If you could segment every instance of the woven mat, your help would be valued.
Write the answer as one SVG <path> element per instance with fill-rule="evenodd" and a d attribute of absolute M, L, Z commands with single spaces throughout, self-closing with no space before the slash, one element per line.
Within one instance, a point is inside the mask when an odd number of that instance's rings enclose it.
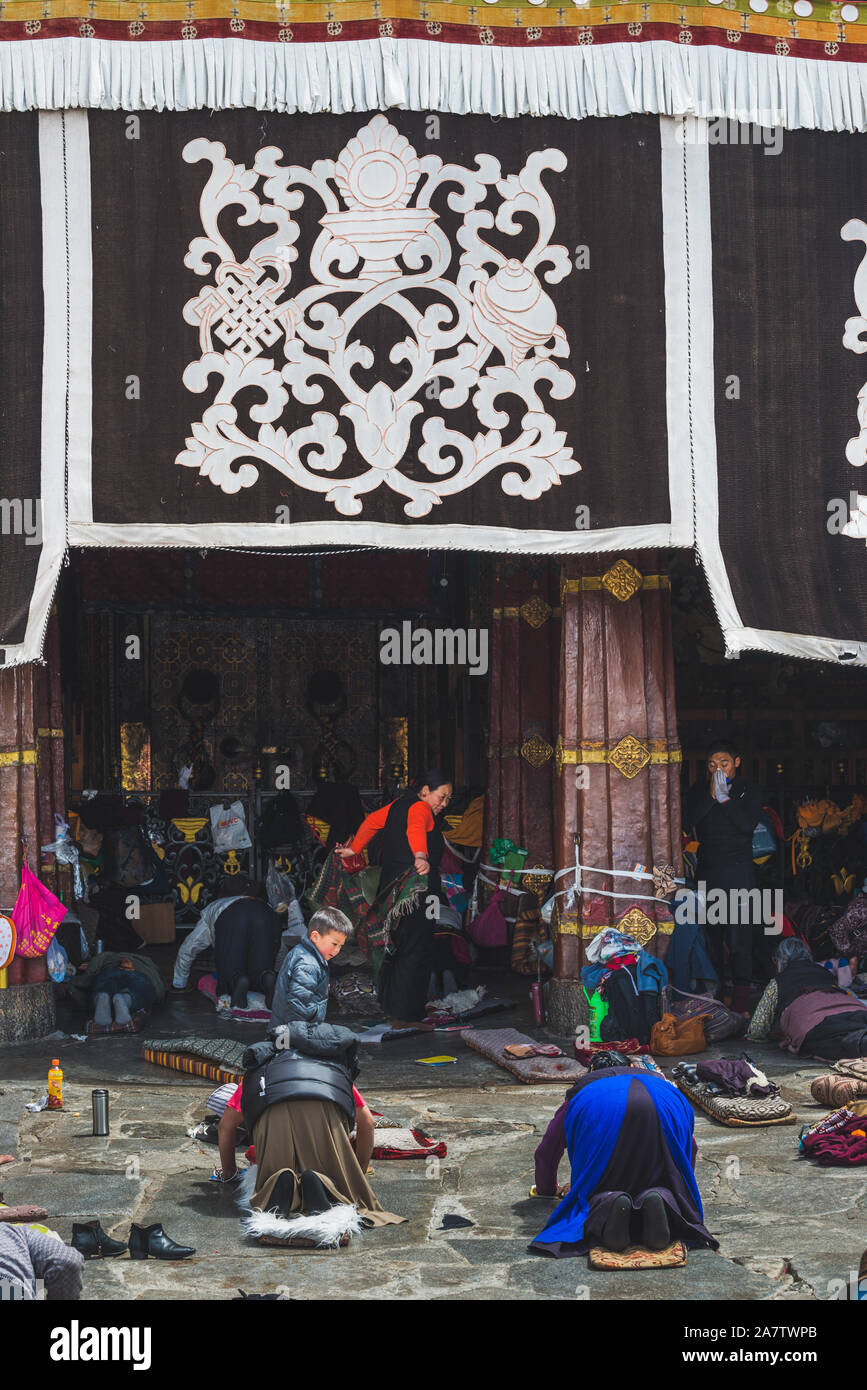
<path fill-rule="evenodd" d="M 447 1147 L 445 1142 L 431 1139 L 418 1130 L 407 1128 L 378 1128 L 375 1135 L 375 1146 L 370 1157 L 381 1160 L 405 1159 L 434 1157 L 441 1158 L 447 1157 Z"/>
<path fill-rule="evenodd" d="M 243 1042 L 227 1039 L 209 1039 L 192 1036 L 175 1038 L 153 1039 L 143 1044 L 142 1055 L 144 1060 L 166 1068 L 221 1083 L 242 1080 L 244 1072 L 241 1060 L 247 1045 Z"/>
<path fill-rule="evenodd" d="M 601 1270 L 643 1269 L 656 1268 L 679 1267 L 687 1264 L 687 1249 L 682 1241 L 676 1241 L 661 1251 L 650 1251 L 637 1246 L 631 1246 L 622 1252 L 613 1252 L 597 1246 L 589 1251 L 588 1262 L 590 1268 Z"/>
<path fill-rule="evenodd" d="M 791 1110 L 790 1106 L 778 1096 L 762 1098 L 748 1097 L 726 1097 L 709 1093 L 705 1083 L 692 1086 L 677 1078 L 677 1086 L 691 1102 L 713 1118 L 728 1127 L 761 1127 L 780 1124 L 797 1124 L 797 1117 Z"/>
<path fill-rule="evenodd" d="M 534 1084 L 558 1082 L 571 1083 L 586 1074 L 586 1068 L 578 1062 L 567 1057 L 557 1058 L 535 1057 L 517 1059 L 504 1054 L 503 1049 L 508 1045 L 533 1045 L 533 1039 L 511 1028 L 490 1030 L 464 1029 L 459 1036 L 466 1045 L 509 1072 L 523 1083 Z"/>
<path fill-rule="evenodd" d="M 867 1057 L 840 1059 L 832 1068 L 835 1073 L 856 1079 L 867 1081 Z"/>

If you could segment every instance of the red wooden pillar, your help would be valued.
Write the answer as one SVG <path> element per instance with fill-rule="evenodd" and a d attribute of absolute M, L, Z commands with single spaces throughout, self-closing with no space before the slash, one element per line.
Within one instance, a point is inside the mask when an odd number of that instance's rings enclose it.
<path fill-rule="evenodd" d="M 488 792 L 486 807 L 485 844 L 504 836 L 528 850 L 526 868 L 551 868 L 553 864 L 553 809 L 555 778 L 556 683 L 559 659 L 558 569 L 546 560 L 505 559 L 500 562 L 494 581 L 490 689 L 490 730 Z M 541 887 L 543 879 L 527 879 L 525 886 Z"/>
<path fill-rule="evenodd" d="M 556 755 L 555 851 L 558 870 L 575 866 L 576 842 L 581 864 L 606 873 L 582 872 L 582 890 L 572 901 L 559 896 L 553 918 L 555 938 L 554 979 L 551 986 L 550 1021 L 555 1032 L 566 1034 L 587 1017 L 579 980 L 586 942 L 607 925 L 629 932 L 652 953 L 664 957 L 673 923 L 669 904 L 653 899 L 653 882 L 615 877 L 611 871 L 673 864 L 677 875 L 682 873 L 679 776 L 681 756 L 677 732 L 668 575 L 655 551 L 640 551 L 626 556 L 576 556 L 564 561 L 561 583 L 560 724 Z M 558 880 L 558 888 L 568 887 L 575 880 L 570 876 Z"/>
<path fill-rule="evenodd" d="M 44 649 L 45 665 L 27 664 L 0 671 L 0 857 L 0 909 L 13 907 L 20 881 L 21 843 L 23 835 L 28 841 L 30 866 L 54 892 L 60 888 L 52 854 L 41 860 L 40 846 L 54 840 L 54 813 L 64 810 L 64 749 L 60 690 L 59 641 L 56 613 L 51 614 Z"/>

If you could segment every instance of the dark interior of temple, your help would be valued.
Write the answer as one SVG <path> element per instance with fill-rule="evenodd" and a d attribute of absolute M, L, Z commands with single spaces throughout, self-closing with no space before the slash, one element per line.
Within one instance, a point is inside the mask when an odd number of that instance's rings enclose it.
<path fill-rule="evenodd" d="M 475 664 L 387 664 L 380 658 L 384 633 L 455 628 L 489 630 L 500 615 L 494 590 L 498 577 L 527 595 L 520 611 L 527 622 L 556 629 L 559 559 L 437 552 L 366 552 L 268 553 L 163 550 L 74 551 L 59 591 L 64 717 L 70 755 L 66 776 L 72 801 L 89 787 L 152 803 L 177 787 L 181 767 L 191 766 L 190 791 L 254 800 L 286 786 L 306 805 L 321 781 L 348 781 L 377 800 L 425 767 L 440 766 L 454 775 L 456 812 L 488 786 L 491 677 L 487 656 Z M 757 653 L 729 661 L 702 572 L 688 552 L 668 554 L 678 723 L 684 785 L 699 774 L 709 737 L 732 736 L 742 751 L 742 766 L 783 820 L 784 838 L 764 867 L 765 882 L 783 886 L 789 895 L 829 903 L 846 901 L 867 871 L 867 854 L 860 826 L 847 827 L 845 811 L 867 783 L 866 672 Z M 815 840 L 808 863 L 798 861 L 798 808 L 806 798 L 829 801 L 844 813 L 838 829 Z M 557 728 L 556 698 L 549 712 L 523 731 L 554 769 Z M 538 673 L 500 649 L 501 680 L 517 701 Z M 556 693 L 557 640 L 552 640 L 550 687 Z"/>

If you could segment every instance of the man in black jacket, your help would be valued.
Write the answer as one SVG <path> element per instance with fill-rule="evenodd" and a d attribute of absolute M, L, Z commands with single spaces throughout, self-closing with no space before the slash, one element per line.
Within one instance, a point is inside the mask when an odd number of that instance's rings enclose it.
<path fill-rule="evenodd" d="M 723 973 L 724 942 L 729 946 L 729 970 L 733 981 L 732 1009 L 745 1013 L 749 1006 L 749 990 L 752 977 L 753 932 L 761 927 L 761 914 L 755 914 L 752 903 L 740 890 L 750 890 L 756 887 L 752 851 L 752 835 L 761 813 L 761 792 L 739 776 L 740 758 L 733 744 L 720 740 L 711 745 L 707 758 L 707 780 L 693 785 L 685 796 L 683 804 L 683 826 L 688 831 L 694 827 L 698 841 L 698 883 L 705 891 L 724 890 L 727 905 L 717 926 L 709 910 L 706 934 L 713 963 L 722 979 Z"/>

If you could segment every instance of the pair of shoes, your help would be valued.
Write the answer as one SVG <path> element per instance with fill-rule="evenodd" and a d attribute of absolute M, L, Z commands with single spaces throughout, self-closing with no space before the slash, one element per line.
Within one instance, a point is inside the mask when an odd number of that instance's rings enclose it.
<path fill-rule="evenodd" d="M 667 1210 L 661 1194 L 653 1189 L 645 1197 L 640 1210 L 642 1231 L 641 1238 L 637 1243 L 642 1248 L 655 1251 L 663 1250 L 672 1242 Z M 620 1254 L 631 1244 L 630 1229 L 634 1208 L 629 1196 L 623 1193 L 614 1198 L 602 1232 L 601 1243 L 607 1249 Z"/>
<path fill-rule="evenodd" d="M 319 1215 L 329 1210 L 333 1204 L 318 1174 L 310 1170 L 305 1170 L 300 1177 L 301 1209 L 306 1216 Z M 298 1213 L 291 1210 L 295 1194 L 295 1176 L 291 1170 L 284 1170 L 278 1177 L 272 1190 L 269 1208 L 283 1218 L 289 1219 Z"/>
<path fill-rule="evenodd" d="M 249 989 L 249 981 L 247 977 L 242 976 L 235 985 L 231 997 L 231 1008 L 236 1009 L 247 1009 L 247 997 Z"/>
<path fill-rule="evenodd" d="M 183 1246 L 172 1240 L 164 1231 L 160 1222 L 144 1227 L 133 1223 L 130 1231 L 129 1244 L 130 1258 L 135 1259 L 145 1259 L 151 1256 L 157 1259 L 170 1260 L 184 1259 L 195 1254 L 195 1248 Z"/>
<path fill-rule="evenodd" d="M 112 1239 L 104 1232 L 99 1219 L 82 1223 L 74 1223 L 71 1241 L 71 1247 L 81 1253 L 84 1258 L 115 1257 L 125 1253 L 127 1249 L 126 1243 Z"/>

